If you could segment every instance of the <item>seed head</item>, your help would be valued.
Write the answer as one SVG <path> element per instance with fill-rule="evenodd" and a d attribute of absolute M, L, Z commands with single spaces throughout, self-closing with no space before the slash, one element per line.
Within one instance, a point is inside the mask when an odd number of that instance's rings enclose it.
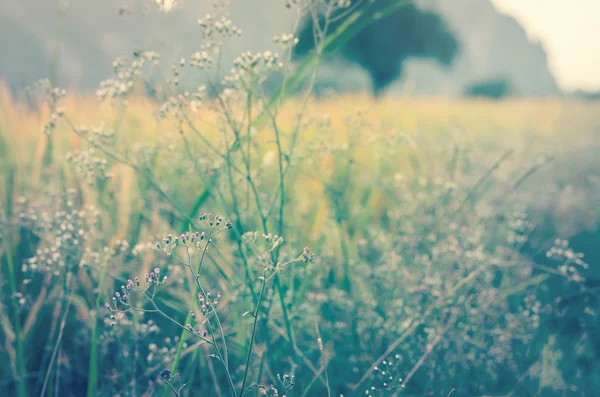
<path fill-rule="evenodd" d="M 307 247 L 305 247 L 303 252 L 302 255 L 302 259 L 303 259 L 305 263 L 314 262 L 314 257 L 315 259 L 314 253 Z"/>
<path fill-rule="evenodd" d="M 170 378 L 172 373 L 171 370 L 167 369 L 163 369 L 160 373 L 160 377 L 164 379 L 168 379 Z"/>

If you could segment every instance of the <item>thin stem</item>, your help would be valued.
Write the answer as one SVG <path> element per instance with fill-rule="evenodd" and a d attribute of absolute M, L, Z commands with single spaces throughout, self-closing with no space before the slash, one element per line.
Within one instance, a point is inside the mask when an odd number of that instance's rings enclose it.
<path fill-rule="evenodd" d="M 179 395 L 177 391 L 174 387 L 169 381 L 167 384 L 171 389 L 172 390 L 174 395 L 177 397 L 179 397 Z"/>
<path fill-rule="evenodd" d="M 98 343 L 97 339 L 98 329 L 98 313 L 101 303 L 101 294 L 98 294 L 93 312 L 92 318 L 93 324 L 92 328 L 90 362 L 88 372 L 88 383 L 87 396 L 91 397 L 95 396 L 96 392 L 98 377 Z M 108 260 L 105 258 L 102 269 L 102 273 L 98 288 L 101 291 L 103 287 L 106 276 L 106 267 Z"/>
<path fill-rule="evenodd" d="M 50 377 L 52 370 L 59 348 L 61 344 L 64 330 L 66 323 L 67 318 L 71 303 L 71 298 L 70 291 L 68 291 L 68 284 L 69 272 L 65 276 L 65 288 L 67 291 L 65 295 L 65 311 L 62 318 L 56 343 L 54 347 L 53 351 L 48 368 L 46 374 L 40 395 L 42 396 L 46 394 L 45 393 Z"/>
<path fill-rule="evenodd" d="M 263 274 L 261 288 L 255 312 L 254 317 L 252 332 L 250 341 L 250 345 L 247 354 L 246 361 L 244 373 L 241 390 L 241 394 L 244 395 L 245 391 L 245 387 L 249 370 L 249 365 L 252 354 L 255 339 L 256 335 L 256 331 L 260 309 L 262 302 L 267 281 L 269 281 L 265 278 L 265 274 Z"/>
<path fill-rule="evenodd" d="M 331 397 L 331 390 L 328 376 L 327 367 L 327 363 L 325 359 L 324 353 L 324 349 L 323 344 L 318 325 L 318 323 L 315 318 L 315 326 L 317 337 L 317 341 L 319 349 L 321 353 L 321 357 L 324 370 L 324 372 L 326 383 L 328 395 L 328 397 Z"/>

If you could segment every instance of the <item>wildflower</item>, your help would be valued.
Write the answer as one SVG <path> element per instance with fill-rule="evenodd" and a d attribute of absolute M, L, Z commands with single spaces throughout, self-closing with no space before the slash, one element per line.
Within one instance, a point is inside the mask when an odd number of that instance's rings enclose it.
<path fill-rule="evenodd" d="M 314 253 L 307 247 L 305 247 L 303 252 L 302 255 L 302 259 L 303 259 L 305 263 L 314 262 L 314 257 L 315 259 Z"/>
<path fill-rule="evenodd" d="M 167 369 L 163 369 L 160 373 L 160 377 L 164 379 L 168 379 L 170 378 L 172 373 L 171 370 Z"/>

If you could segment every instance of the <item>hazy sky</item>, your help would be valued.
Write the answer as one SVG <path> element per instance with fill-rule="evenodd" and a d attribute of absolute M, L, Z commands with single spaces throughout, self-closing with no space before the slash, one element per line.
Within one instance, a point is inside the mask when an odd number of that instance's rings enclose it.
<path fill-rule="evenodd" d="M 600 0 L 492 0 L 497 8 L 519 20 L 531 37 L 540 40 L 544 45 L 548 54 L 550 67 L 560 86 L 565 89 L 600 89 Z"/>

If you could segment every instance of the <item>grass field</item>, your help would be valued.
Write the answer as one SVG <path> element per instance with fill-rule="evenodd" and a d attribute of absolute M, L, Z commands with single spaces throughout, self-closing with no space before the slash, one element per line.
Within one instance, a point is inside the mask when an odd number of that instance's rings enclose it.
<path fill-rule="evenodd" d="M 372 98 L 366 95 L 315 95 L 319 64 L 368 25 L 410 3 L 397 1 L 381 12 L 369 13 L 371 1 L 352 9 L 331 35 L 325 34 L 333 11 L 345 12 L 351 2 L 288 2 L 289 9 L 314 18 L 315 51 L 292 63 L 293 34 L 278 35 L 273 42 L 281 51 L 245 52 L 233 59 L 230 73 L 220 69 L 228 41 L 240 34 L 216 1 L 215 12 L 199 21 L 199 51 L 163 72 L 157 53 L 133 49 L 133 58 L 113 61 L 114 75 L 101 83 L 95 95 L 64 91 L 43 79 L 15 97 L 0 86 L 0 394 L 8 396 L 329 396 L 594 396 L 600 386 L 598 315 L 600 308 L 600 103 L 561 99 L 511 99 L 497 101 L 433 98 Z M 157 12 L 167 12 L 177 3 L 156 1 Z M 186 89 L 179 79 L 204 83 Z"/>
<path fill-rule="evenodd" d="M 266 394 L 307 395 L 516 395 L 589 395 L 598 385 L 598 342 L 593 333 L 598 325 L 598 162 L 599 104 L 555 100 L 461 101 L 439 99 L 374 101 L 366 97 L 341 97 L 309 101 L 296 139 L 293 124 L 302 105 L 292 101 L 280 109 L 273 122 L 252 122 L 252 105 L 231 107 L 231 118 L 238 117 L 239 143 L 211 104 L 185 122 L 153 118 L 159 104 L 133 96 L 127 104 L 99 104 L 95 98 L 69 96 L 62 103 L 67 112 L 50 135 L 41 132 L 49 108 L 18 103 L 4 90 L 0 102 L 0 136 L 2 159 L 2 283 L 0 382 L 9 395 L 215 395 Z M 164 242 L 168 234 L 221 231 L 210 244 L 200 243 Z M 143 275 L 161 269 L 145 290 Z M 198 220 L 203 213 L 219 213 L 224 219 Z M 141 289 L 131 291 L 128 283 L 141 276 Z M 110 302 L 114 292 L 123 290 L 115 307 Z M 199 263 L 202 273 L 185 272 Z M 573 237 L 573 250 L 565 240 Z"/>

